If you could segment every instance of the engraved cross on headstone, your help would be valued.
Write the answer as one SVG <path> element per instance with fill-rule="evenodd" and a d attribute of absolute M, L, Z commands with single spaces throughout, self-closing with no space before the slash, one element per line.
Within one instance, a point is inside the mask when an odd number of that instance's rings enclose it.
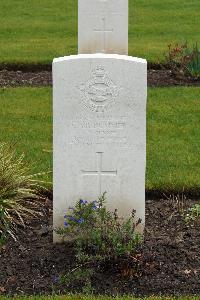
<path fill-rule="evenodd" d="M 98 181 L 99 197 L 102 195 L 102 176 L 116 176 L 117 174 L 117 170 L 113 171 L 108 171 L 102 170 L 102 164 L 103 156 L 103 152 L 98 152 L 96 153 L 97 157 L 97 170 L 93 171 L 88 171 L 82 170 L 82 175 L 85 176 L 98 176 Z"/>
<path fill-rule="evenodd" d="M 105 17 L 102 18 L 103 24 L 103 28 L 101 29 L 94 29 L 94 32 L 102 34 L 103 45 L 103 49 L 98 49 L 103 53 L 107 52 L 106 51 L 106 40 L 107 36 L 105 35 L 112 33 L 113 33 L 113 28 L 111 29 L 106 29 L 106 21 Z"/>

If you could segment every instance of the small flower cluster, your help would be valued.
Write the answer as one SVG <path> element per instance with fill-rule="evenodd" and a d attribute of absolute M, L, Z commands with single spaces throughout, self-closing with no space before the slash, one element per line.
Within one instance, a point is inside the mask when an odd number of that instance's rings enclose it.
<path fill-rule="evenodd" d="M 77 219 L 76 220 L 73 216 L 65 215 L 64 216 L 64 220 L 65 218 L 64 222 L 64 226 L 66 229 L 69 225 L 70 227 L 70 222 L 68 221 L 78 222 L 76 223 L 81 224 L 85 221 L 84 220 L 83 218 Z"/>
<path fill-rule="evenodd" d="M 75 206 L 69 208 L 69 213 L 65 212 L 64 219 L 64 228 L 56 233 L 61 234 L 66 238 L 68 237 L 76 241 L 79 249 L 81 244 L 82 251 L 88 253 L 87 251 L 100 255 L 107 256 L 113 255 L 115 256 L 128 255 L 134 251 L 136 245 L 141 242 L 141 237 L 137 232 L 136 228 L 141 222 L 141 220 L 135 221 L 135 211 L 133 210 L 129 218 L 125 219 L 119 218 L 116 210 L 113 212 L 108 211 L 105 205 L 105 194 L 96 201 L 89 202 L 85 200 L 81 199 L 77 202 Z"/>
<path fill-rule="evenodd" d="M 92 205 L 92 209 L 95 210 L 98 208 L 99 208 L 98 201 L 94 200 L 96 201 L 92 201 L 91 203 Z M 88 203 L 88 201 L 80 199 L 79 203 L 82 205 L 87 205 Z"/>
<path fill-rule="evenodd" d="M 64 227 L 66 228 L 70 226 L 70 225 L 75 223 L 78 224 L 82 224 L 84 223 L 84 219 L 82 215 L 81 217 L 79 214 L 78 218 L 76 213 L 77 211 L 77 207 L 69 207 L 69 209 L 72 213 L 72 215 L 68 215 L 67 212 L 68 211 L 65 211 L 64 218 Z M 84 211 L 84 206 L 85 208 L 88 204 L 92 210 L 95 210 L 99 208 L 98 202 L 95 200 L 90 203 L 89 204 L 87 200 L 80 199 L 77 206 L 78 206 L 78 209 Z M 74 216 L 75 214 L 76 216 L 76 217 Z"/>
<path fill-rule="evenodd" d="M 69 213 L 65 212 L 64 219 L 64 228 L 58 228 L 56 232 L 61 235 L 67 240 L 73 243 L 76 259 L 77 267 L 60 278 L 59 282 L 68 283 L 72 280 L 83 282 L 85 279 L 85 288 L 91 287 L 91 277 L 93 273 L 94 264 L 99 265 L 108 261 L 112 261 L 116 264 L 116 260 L 121 258 L 124 265 L 124 259 L 132 262 L 137 253 L 138 245 L 142 242 L 142 238 L 136 229 L 136 228 L 142 220 L 135 221 L 135 211 L 130 212 L 130 217 L 125 219 L 118 217 L 117 209 L 113 212 L 108 211 L 105 202 L 105 193 L 96 201 L 88 202 L 88 201 L 81 199 L 77 202 L 75 206 L 69 208 Z M 54 283 L 58 281 L 57 277 L 54 277 Z M 136 258 L 137 264 L 140 264 Z"/>

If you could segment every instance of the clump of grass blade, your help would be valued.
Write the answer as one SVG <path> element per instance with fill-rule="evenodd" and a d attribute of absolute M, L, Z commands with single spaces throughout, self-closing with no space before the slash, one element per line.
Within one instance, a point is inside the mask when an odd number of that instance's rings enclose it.
<path fill-rule="evenodd" d="M 42 208 L 46 199 L 44 192 L 46 188 L 43 181 L 39 181 L 37 178 L 44 173 L 31 174 L 31 167 L 24 161 L 24 154 L 17 156 L 15 149 L 4 143 L 0 143 L 0 239 L 4 239 L 5 237 L 12 236 L 16 240 L 18 226 L 25 226 L 26 222 L 35 217 L 43 216 Z"/>
<path fill-rule="evenodd" d="M 192 49 L 187 49 L 187 54 L 189 58 L 189 60 L 187 64 L 186 63 L 186 68 L 190 75 L 194 77 L 200 77 L 200 51 L 198 47 L 197 42 L 193 47 Z"/>

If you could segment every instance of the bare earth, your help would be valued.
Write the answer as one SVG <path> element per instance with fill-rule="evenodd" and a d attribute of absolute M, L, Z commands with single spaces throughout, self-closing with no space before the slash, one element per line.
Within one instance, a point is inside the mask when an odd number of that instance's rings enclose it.
<path fill-rule="evenodd" d="M 138 264 L 136 268 L 134 256 L 128 260 L 124 259 L 117 261 L 108 261 L 99 265 L 94 265 L 94 273 L 92 277 L 92 284 L 95 294 L 106 294 L 110 295 L 129 294 L 140 296 L 151 295 L 200 295 L 200 257 L 199 253 L 200 245 L 200 238 L 199 221 L 187 225 L 184 221 L 183 212 L 199 201 L 186 200 L 178 202 L 172 199 L 164 200 L 146 200 L 146 226 L 144 243 L 137 256 Z M 74 249 L 72 244 L 52 244 L 52 203 L 50 199 L 46 208 L 47 211 L 46 216 L 29 224 L 26 228 L 21 229 L 18 242 L 9 240 L 6 246 L 0 249 L 0 284 L 1 290 L 6 294 L 12 295 L 21 294 L 25 295 L 42 294 L 52 294 L 52 292 L 65 293 L 82 292 L 82 282 L 76 282 L 76 284 L 60 284 L 54 279 L 67 273 L 75 267 L 75 256 Z"/>
<path fill-rule="evenodd" d="M 52 86 L 52 71 L 43 70 L 45 71 L 40 70 L 36 71 L 20 71 L 0 70 L 0 88 L 10 87 L 27 86 L 37 87 L 42 86 Z M 159 70 L 150 69 L 148 72 L 148 87 L 156 87 L 179 86 L 200 86 L 200 78 L 194 79 L 190 77 L 182 76 L 176 76 L 169 70 Z"/>

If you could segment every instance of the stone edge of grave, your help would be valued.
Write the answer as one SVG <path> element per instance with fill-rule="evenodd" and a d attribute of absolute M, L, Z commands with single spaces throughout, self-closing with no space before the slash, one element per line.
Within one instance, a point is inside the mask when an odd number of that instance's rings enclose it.
<path fill-rule="evenodd" d="M 147 60 L 142 58 L 134 57 L 125 55 L 113 54 L 108 54 L 96 53 L 94 54 L 82 54 L 66 56 L 62 57 L 54 58 L 53 60 L 53 64 L 56 63 L 71 60 L 82 59 L 99 58 L 106 59 L 111 59 L 126 60 L 134 62 L 139 63 L 147 64 Z"/>

